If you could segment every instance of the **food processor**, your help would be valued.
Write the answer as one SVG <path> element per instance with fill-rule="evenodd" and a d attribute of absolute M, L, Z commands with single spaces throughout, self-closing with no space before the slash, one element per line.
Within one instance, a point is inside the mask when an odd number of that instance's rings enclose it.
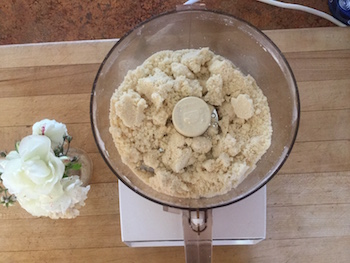
<path fill-rule="evenodd" d="M 286 160 L 291 150 L 295 140 L 298 128 L 300 111 L 298 91 L 293 74 L 286 60 L 274 43 L 263 33 L 246 22 L 230 15 L 208 10 L 201 5 L 192 5 L 188 6 L 180 6 L 175 10 L 150 19 L 142 23 L 128 33 L 117 42 L 106 56 L 100 67 L 93 85 L 90 109 L 92 128 L 95 139 L 100 152 L 106 163 L 124 185 L 139 196 L 169 209 L 177 209 L 182 211 L 183 231 L 186 258 L 186 262 L 211 262 L 213 213 L 222 207 L 232 204 L 245 199 L 263 187 L 278 171 Z M 246 75 L 250 75 L 254 78 L 268 100 L 271 114 L 273 132 L 270 147 L 256 165 L 255 169 L 235 188 L 231 189 L 228 193 L 207 198 L 184 198 L 170 196 L 156 191 L 146 184 L 123 163 L 109 131 L 109 110 L 111 97 L 115 90 L 122 82 L 128 70 L 134 69 L 154 53 L 165 50 L 196 49 L 208 46 L 211 51 L 228 59 Z"/>

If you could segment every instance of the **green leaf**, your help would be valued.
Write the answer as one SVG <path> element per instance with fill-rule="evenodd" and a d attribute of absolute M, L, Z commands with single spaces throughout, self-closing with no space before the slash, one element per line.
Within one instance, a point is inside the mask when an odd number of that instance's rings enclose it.
<path fill-rule="evenodd" d="M 15 144 L 15 149 L 19 154 L 19 149 L 20 141 L 17 141 Z"/>
<path fill-rule="evenodd" d="M 0 153 L 0 157 L 1 157 L 5 158 L 7 155 L 5 151 L 1 151 Z"/>
<path fill-rule="evenodd" d="M 67 163 L 65 167 L 65 171 L 63 177 L 63 178 L 68 177 L 69 173 L 70 175 L 69 171 L 73 170 L 76 171 L 80 170 L 82 165 L 81 164 L 77 162 L 72 162 L 72 161 L 68 163 Z"/>
<path fill-rule="evenodd" d="M 81 168 L 81 164 L 79 163 L 72 163 L 71 167 L 70 168 L 70 169 L 75 170 L 80 170 Z"/>

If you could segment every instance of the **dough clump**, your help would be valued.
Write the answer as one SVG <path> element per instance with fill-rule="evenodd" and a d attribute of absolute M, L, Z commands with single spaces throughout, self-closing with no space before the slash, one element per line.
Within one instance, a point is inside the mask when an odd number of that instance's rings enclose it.
<path fill-rule="evenodd" d="M 244 74 L 228 60 L 214 53 L 207 48 L 170 51 L 163 51 L 156 53 L 150 57 L 141 65 L 135 69 L 128 72 L 120 86 L 116 89 L 111 99 L 110 108 L 110 133 L 124 163 L 147 184 L 156 190 L 172 196 L 191 198 L 209 197 L 226 193 L 241 183 L 249 173 L 253 171 L 257 163 L 270 146 L 272 133 L 271 118 L 268 103 L 266 98 L 252 77 Z M 210 126 L 206 132 L 200 136 L 194 137 L 186 137 L 177 132 L 172 123 L 172 111 L 177 102 L 188 96 L 194 96 L 202 99 L 209 105 L 217 110 L 219 119 L 217 127 Z"/>

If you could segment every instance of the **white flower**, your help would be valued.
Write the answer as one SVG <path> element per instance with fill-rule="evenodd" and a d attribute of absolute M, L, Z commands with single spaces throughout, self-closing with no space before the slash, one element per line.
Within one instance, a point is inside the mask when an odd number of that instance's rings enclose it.
<path fill-rule="evenodd" d="M 82 183 L 78 176 L 74 176 L 62 178 L 65 170 L 65 166 L 60 158 L 56 157 L 51 148 L 51 141 L 47 136 L 31 135 L 22 139 L 18 149 L 18 153 L 15 151 L 10 152 L 6 157 L 6 164 L 5 162 L 2 177 L 3 183 L 10 193 L 16 195 L 18 201 L 22 207 L 34 216 L 48 216 L 52 218 L 73 218 L 80 214 L 77 209 L 84 205 L 84 201 L 91 186 L 85 187 L 81 187 Z"/>
<path fill-rule="evenodd" d="M 33 135 L 44 135 L 50 138 L 51 142 L 52 149 L 54 149 L 59 146 L 63 144 L 64 140 L 63 137 L 68 135 L 66 125 L 62 123 L 60 123 L 54 120 L 45 119 L 35 123 L 32 128 L 32 131 Z"/>
<path fill-rule="evenodd" d="M 59 218 L 74 218 L 79 215 L 79 208 L 85 205 L 84 201 L 86 200 L 88 191 L 90 190 L 90 186 L 82 187 L 82 182 L 79 178 L 79 176 L 72 176 L 61 179 L 61 183 L 64 194 L 59 196 L 59 198 L 53 202 L 50 203 L 49 206 L 46 206 L 46 210 L 50 212 L 49 217 L 54 218 L 52 219 Z"/>
<path fill-rule="evenodd" d="M 48 137 L 36 135 L 31 135 L 22 139 L 19 146 L 18 153 L 15 151 L 10 152 L 6 157 L 7 161 L 2 177 L 3 183 L 6 188 L 8 188 L 9 192 L 17 196 L 18 199 L 24 197 L 32 199 L 36 199 L 41 195 L 46 195 L 51 193 L 56 184 L 62 179 L 64 173 L 65 167 L 61 160 L 54 155 L 51 149 L 51 142 Z"/>
<path fill-rule="evenodd" d="M 78 176 L 71 176 L 62 179 L 59 184 L 50 195 L 43 195 L 38 199 L 30 199 L 24 198 L 18 199 L 19 203 L 30 213 L 35 216 L 45 216 L 49 217 L 53 219 L 64 218 L 71 219 L 69 218 L 74 218 L 79 215 L 79 208 L 85 205 L 84 201 L 87 197 L 87 194 L 90 189 L 90 186 L 82 187 L 82 183 Z"/>

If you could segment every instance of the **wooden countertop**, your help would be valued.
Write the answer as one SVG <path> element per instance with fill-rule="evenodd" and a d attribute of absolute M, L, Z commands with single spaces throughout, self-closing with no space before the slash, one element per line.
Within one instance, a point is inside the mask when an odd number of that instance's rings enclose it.
<path fill-rule="evenodd" d="M 80 216 L 73 220 L 56 220 L 32 217 L 18 205 L 0 209 L 0 262 L 185 262 L 183 247 L 153 248 L 130 248 L 121 242 L 117 184 L 117 179 L 107 167 L 99 154 L 91 132 L 89 114 L 89 100 L 93 81 L 100 63 L 116 40 L 94 41 L 0 46 L 0 149 L 9 151 L 13 149 L 14 142 L 31 133 L 31 124 L 44 118 L 51 118 L 67 124 L 68 130 L 74 138 L 72 145 L 88 152 L 94 162 L 94 172 L 88 198 Z M 227 246 L 213 247 L 213 262 L 267 262 L 349 262 L 350 256 L 350 57 L 350 29 L 326 28 L 279 30 L 266 32 L 282 50 L 294 71 L 299 87 L 302 113 L 297 141 L 289 158 L 281 170 L 267 186 L 267 239 L 254 246 Z"/>

